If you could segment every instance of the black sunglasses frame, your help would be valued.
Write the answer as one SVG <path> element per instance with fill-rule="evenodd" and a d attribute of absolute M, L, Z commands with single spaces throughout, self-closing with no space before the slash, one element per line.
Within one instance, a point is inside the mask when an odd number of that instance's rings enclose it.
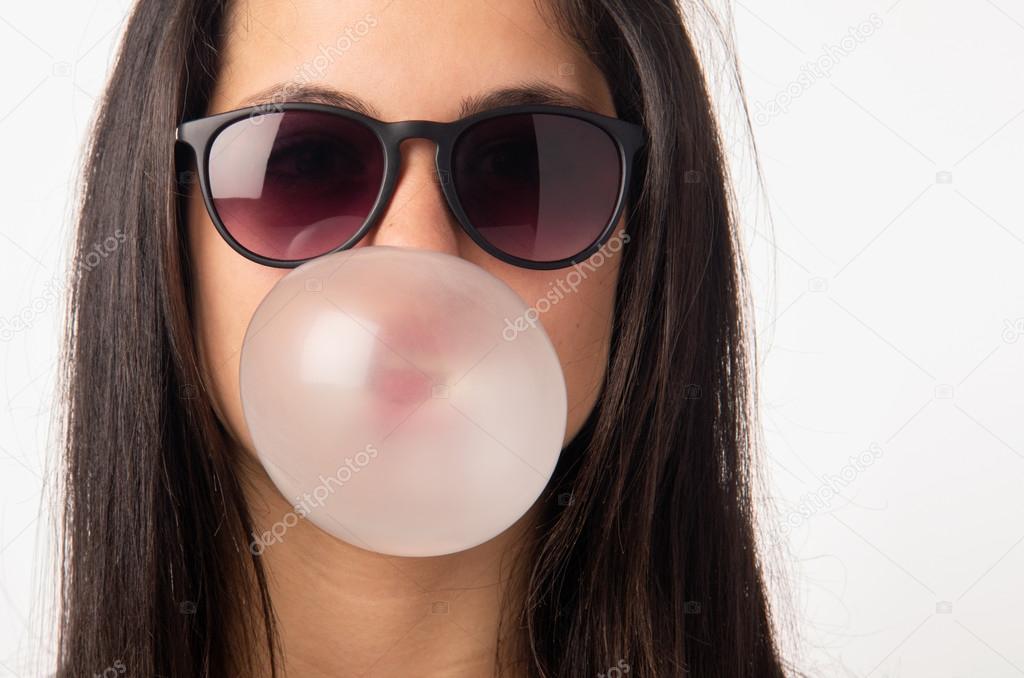
<path fill-rule="evenodd" d="M 288 102 L 243 108 L 181 123 L 176 129 L 176 140 L 190 147 L 195 159 L 199 183 L 206 208 L 217 230 L 229 245 L 241 255 L 259 264 L 281 268 L 293 268 L 320 256 L 348 249 L 357 243 L 376 225 L 392 198 L 397 181 L 401 161 L 400 144 L 407 139 L 418 138 L 432 140 L 437 146 L 435 161 L 438 180 L 448 205 L 459 224 L 478 246 L 500 260 L 526 269 L 547 270 L 562 268 L 584 261 L 598 251 L 610 238 L 625 206 L 631 179 L 635 155 L 645 144 L 643 126 L 578 108 L 548 105 L 518 105 L 495 108 L 447 123 L 422 120 L 384 122 L 349 109 L 324 104 Z M 243 119 L 288 111 L 310 111 L 339 116 L 358 122 L 373 132 L 382 147 L 385 164 L 383 180 L 372 208 L 362 225 L 352 237 L 340 246 L 316 256 L 298 260 L 281 260 L 261 256 L 243 247 L 229 232 L 215 208 L 209 179 L 209 161 L 213 142 L 224 129 Z M 558 115 L 583 120 L 603 130 L 616 144 L 620 160 L 620 177 L 619 192 L 611 217 L 596 240 L 586 249 L 570 257 L 555 261 L 532 261 L 511 255 L 493 246 L 472 224 L 462 207 L 452 177 L 452 157 L 458 138 L 476 123 L 498 117 L 532 113 Z"/>

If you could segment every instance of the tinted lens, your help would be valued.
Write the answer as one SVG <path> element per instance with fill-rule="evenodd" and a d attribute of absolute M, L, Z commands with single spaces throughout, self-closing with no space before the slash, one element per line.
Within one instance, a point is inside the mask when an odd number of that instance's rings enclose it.
<path fill-rule="evenodd" d="M 503 252 L 532 262 L 551 262 L 570 258 L 583 252 L 600 238 L 611 220 L 620 192 L 622 166 L 616 142 L 600 128 L 582 119 L 552 114 L 514 114 L 481 121 L 465 131 L 457 142 L 452 160 L 454 184 L 461 204 L 469 220 L 484 239 Z"/>
<path fill-rule="evenodd" d="M 289 111 L 259 115 L 235 122 L 220 132 L 211 146 L 209 162 L 209 182 L 215 210 L 231 236 L 247 250 L 272 259 L 295 261 L 321 255 L 346 244 L 365 222 L 377 198 L 384 176 L 384 151 L 374 132 L 357 122 L 334 115 L 310 111 Z"/>

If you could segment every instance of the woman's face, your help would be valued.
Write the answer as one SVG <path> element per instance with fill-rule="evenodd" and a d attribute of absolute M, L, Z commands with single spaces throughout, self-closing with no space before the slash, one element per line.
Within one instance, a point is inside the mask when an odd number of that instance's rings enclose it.
<path fill-rule="evenodd" d="M 229 16 L 220 72 L 207 114 L 222 112 L 257 103 L 270 92 L 270 102 L 306 100 L 334 103 L 308 94 L 300 85 L 337 90 L 368 104 L 385 121 L 412 119 L 450 121 L 458 118 L 464 102 L 528 84 L 563 91 L 567 100 L 585 101 L 594 112 L 615 116 L 608 85 L 595 65 L 553 27 L 532 0 L 361 1 L 307 0 L 300 2 L 254 2 L 238 0 Z M 238 384 L 239 359 L 245 330 L 259 302 L 287 271 L 254 263 L 236 253 L 218 234 L 196 189 L 189 200 L 188 227 L 196 301 L 195 326 L 202 356 L 220 416 L 243 447 L 252 450 L 242 413 Z M 503 280 L 531 307 L 572 270 L 536 271 L 505 264 L 479 248 L 461 229 L 444 200 L 435 172 L 433 142 L 414 138 L 402 144 L 402 167 L 395 193 L 381 220 L 357 246 L 384 245 L 426 249 L 460 256 Z M 593 407 L 606 369 L 619 258 L 613 253 L 576 288 L 540 317 L 558 353 L 566 382 L 569 408 L 566 442 L 576 434 Z"/>

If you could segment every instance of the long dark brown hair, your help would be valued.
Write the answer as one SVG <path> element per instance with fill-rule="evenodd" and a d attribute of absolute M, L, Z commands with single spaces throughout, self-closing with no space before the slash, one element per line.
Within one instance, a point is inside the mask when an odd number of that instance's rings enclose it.
<path fill-rule="evenodd" d="M 620 117 L 644 124 L 649 139 L 630 192 L 629 243 L 624 250 L 607 378 L 593 414 L 566 450 L 542 499 L 539 539 L 523 562 L 529 590 L 509 615 L 527 638 L 528 676 L 575 678 L 628 668 L 634 676 L 783 677 L 755 542 L 750 457 L 755 444 L 745 284 L 720 138 L 700 62 L 675 0 L 552 0 L 558 23 L 605 72 Z M 226 3 L 218 0 L 139 0 L 129 20 L 98 112 L 84 167 L 63 372 L 65 459 L 58 676 L 93 675 L 118 666 L 135 676 L 247 676 L 279 663 L 273 610 L 261 561 L 248 550 L 252 528 L 228 434 L 215 415 L 202 377 L 191 319 L 190 271 L 181 210 L 173 129 L 180 121 L 204 115 L 217 70 Z"/>

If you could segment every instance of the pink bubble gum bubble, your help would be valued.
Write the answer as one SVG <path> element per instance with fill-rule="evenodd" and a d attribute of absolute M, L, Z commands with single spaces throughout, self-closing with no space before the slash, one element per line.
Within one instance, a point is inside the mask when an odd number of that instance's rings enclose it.
<path fill-rule="evenodd" d="M 566 427 L 566 389 L 558 357 L 541 324 L 511 334 L 507 331 L 529 308 L 503 281 L 461 258 L 423 250 L 375 246 L 358 248 L 318 258 L 295 269 L 277 283 L 257 309 L 246 332 L 240 359 L 240 388 L 244 415 L 257 455 L 280 492 L 320 529 L 356 546 L 388 555 L 429 556 L 459 552 L 487 541 L 508 528 L 530 508 L 548 482 L 560 454 Z"/>

